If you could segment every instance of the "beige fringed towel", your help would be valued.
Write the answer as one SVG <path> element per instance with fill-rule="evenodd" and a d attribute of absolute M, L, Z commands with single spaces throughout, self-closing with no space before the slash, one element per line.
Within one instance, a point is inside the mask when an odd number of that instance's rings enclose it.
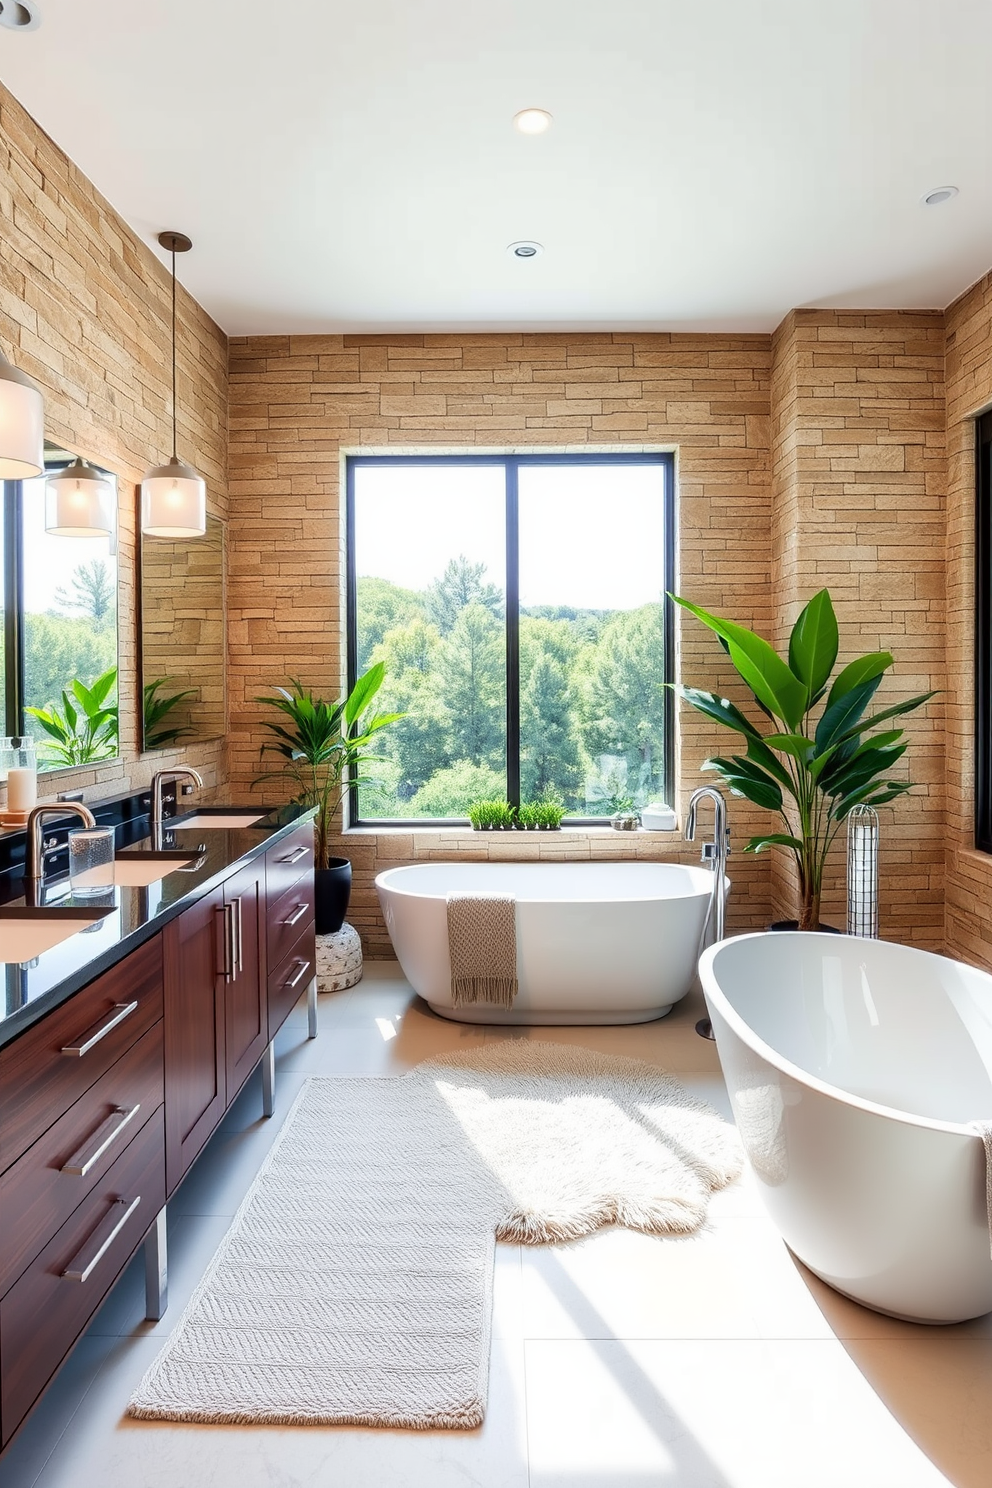
<path fill-rule="evenodd" d="M 516 968 L 515 900 L 511 895 L 452 893 L 447 896 L 447 917 L 452 1006 L 457 1007 L 478 1003 L 487 1003 L 502 1007 L 512 1007 L 518 988 Z"/>
<path fill-rule="evenodd" d="M 986 1165 L 986 1197 L 987 1211 L 990 1235 L 990 1253 L 992 1253 L 992 1122 L 973 1122 L 973 1128 L 982 1139 L 985 1147 Z"/>

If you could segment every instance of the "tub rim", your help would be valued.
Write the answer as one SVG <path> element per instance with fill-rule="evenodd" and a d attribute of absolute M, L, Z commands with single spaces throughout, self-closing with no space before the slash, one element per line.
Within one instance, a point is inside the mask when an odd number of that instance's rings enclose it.
<path fill-rule="evenodd" d="M 823 1095 L 868 1113 L 916 1127 L 970 1137 L 984 1146 L 983 1139 L 971 1123 L 950 1122 L 923 1116 L 867 1099 L 825 1081 L 794 1063 L 759 1036 L 730 1003 L 713 969 L 718 954 L 731 945 L 746 940 L 766 939 L 774 935 L 776 940 L 791 939 L 801 936 L 804 944 L 814 940 L 837 947 L 837 936 L 823 932 L 801 931 L 776 932 L 761 931 L 727 937 L 704 950 L 699 961 L 699 974 L 707 1001 L 712 999 L 715 1008 L 734 1033 L 759 1056 L 791 1078 Z M 887 944 L 919 956 L 948 962 L 951 958 L 896 942 L 883 942 L 875 938 L 843 936 L 848 943 Z M 963 963 L 951 962 L 976 971 L 982 970 Z"/>
<path fill-rule="evenodd" d="M 554 869 L 563 867 L 606 868 L 617 866 L 655 868 L 680 868 L 694 875 L 705 875 L 705 882 L 688 892 L 606 900 L 597 895 L 520 900 L 519 903 L 584 905 L 601 904 L 659 904 L 708 897 L 712 891 L 712 871 L 693 864 L 654 862 L 643 863 L 621 860 L 616 864 L 604 860 L 572 862 L 553 861 L 541 863 L 528 860 L 510 860 L 494 862 L 490 860 L 473 860 L 467 863 L 456 860 L 433 860 L 427 863 L 399 864 L 378 873 L 373 882 L 377 891 L 382 887 L 409 898 L 424 899 L 444 903 L 446 898 L 445 893 L 429 893 L 409 888 L 396 887 L 389 879 L 410 869 L 485 867 L 528 867 Z M 725 874 L 725 893 L 731 890 L 731 878 Z"/>

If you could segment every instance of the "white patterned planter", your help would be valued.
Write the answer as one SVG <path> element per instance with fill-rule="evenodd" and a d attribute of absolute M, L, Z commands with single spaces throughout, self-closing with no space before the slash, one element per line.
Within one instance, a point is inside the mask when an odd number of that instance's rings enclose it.
<path fill-rule="evenodd" d="M 318 991 L 324 993 L 344 990 L 353 986 L 363 977 L 363 958 L 360 938 L 353 926 L 345 923 L 340 931 L 333 934 L 316 937 L 316 971 Z"/>

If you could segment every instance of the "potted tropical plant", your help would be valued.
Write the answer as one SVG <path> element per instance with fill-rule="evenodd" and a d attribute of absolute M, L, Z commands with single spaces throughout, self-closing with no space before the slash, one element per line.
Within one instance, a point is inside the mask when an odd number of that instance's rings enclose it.
<path fill-rule="evenodd" d="M 196 690 L 188 689 L 170 694 L 162 694 L 161 690 L 171 678 L 161 677 L 146 683 L 143 689 L 143 750 L 149 751 L 167 748 L 194 731 L 189 726 L 168 717 L 174 709 L 188 699 L 196 696 Z"/>
<path fill-rule="evenodd" d="M 824 589 L 810 599 L 792 629 L 786 661 L 756 633 L 706 611 L 684 599 L 672 597 L 716 634 L 768 725 L 765 731 L 727 699 L 692 687 L 676 687 L 678 694 L 701 713 L 744 738 L 744 754 L 708 759 L 702 768 L 715 771 L 731 792 L 782 816 L 783 830 L 753 837 L 744 849 L 753 853 L 778 845 L 792 853 L 797 864 L 800 894 L 799 929 L 818 930 L 824 866 L 832 844 L 855 805 L 882 806 L 911 789 L 911 782 L 892 779 L 889 773 L 906 750 L 902 729 L 887 727 L 893 719 L 917 709 L 935 695 L 932 691 L 868 714 L 868 709 L 893 658 L 889 652 L 872 652 L 849 663 L 831 680 L 839 650 L 838 625 L 828 590 Z"/>
<path fill-rule="evenodd" d="M 276 695 L 255 700 L 280 710 L 283 719 L 263 722 L 273 737 L 261 746 L 260 757 L 273 752 L 284 761 L 279 768 L 257 776 L 252 787 L 274 778 L 289 778 L 295 788 L 292 803 L 315 808 L 315 876 L 316 934 L 332 934 L 341 929 L 347 909 L 351 882 L 350 860 L 329 855 L 335 813 L 348 787 L 366 782 L 359 772 L 375 757 L 368 748 L 377 734 L 405 714 L 374 712 L 373 704 L 385 677 L 385 664 L 380 662 L 359 677 L 347 697 L 331 703 L 314 696 L 298 679 L 290 679 L 289 688 L 276 687 Z"/>
<path fill-rule="evenodd" d="M 30 706 L 24 711 L 34 717 L 48 738 L 41 741 L 47 763 L 61 768 L 93 763 L 115 757 L 118 749 L 119 711 L 117 702 L 107 702 L 117 683 L 117 670 L 116 666 L 107 669 L 88 686 L 78 678 L 71 680 L 68 689 L 61 692 L 61 710 L 55 703 L 46 709 Z"/>

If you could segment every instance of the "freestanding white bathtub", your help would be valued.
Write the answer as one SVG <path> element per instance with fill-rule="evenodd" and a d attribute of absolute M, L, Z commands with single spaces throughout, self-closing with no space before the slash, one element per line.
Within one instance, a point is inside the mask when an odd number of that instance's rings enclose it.
<path fill-rule="evenodd" d="M 491 1024 L 616 1024 L 648 1021 L 664 1016 L 692 985 L 712 888 L 711 871 L 674 864 L 630 863 L 543 863 L 435 863 L 394 868 L 377 876 L 376 886 L 395 951 L 406 978 L 437 1014 L 460 1021 Z M 516 899 L 516 921 L 518 994 L 511 1009 L 482 1004 L 453 1008 L 451 1001 L 446 902 L 449 892 L 512 893 Z"/>
<path fill-rule="evenodd" d="M 934 1324 L 959 1321 L 992 1311 L 992 1274 L 983 1141 L 968 1124 L 992 1118 L 992 977 L 946 958 L 890 943 L 822 934 L 774 933 L 725 940 L 703 953 L 700 974 L 738 1127 L 771 1215 L 791 1250 L 817 1275 L 843 1293 L 883 1313 Z"/>

